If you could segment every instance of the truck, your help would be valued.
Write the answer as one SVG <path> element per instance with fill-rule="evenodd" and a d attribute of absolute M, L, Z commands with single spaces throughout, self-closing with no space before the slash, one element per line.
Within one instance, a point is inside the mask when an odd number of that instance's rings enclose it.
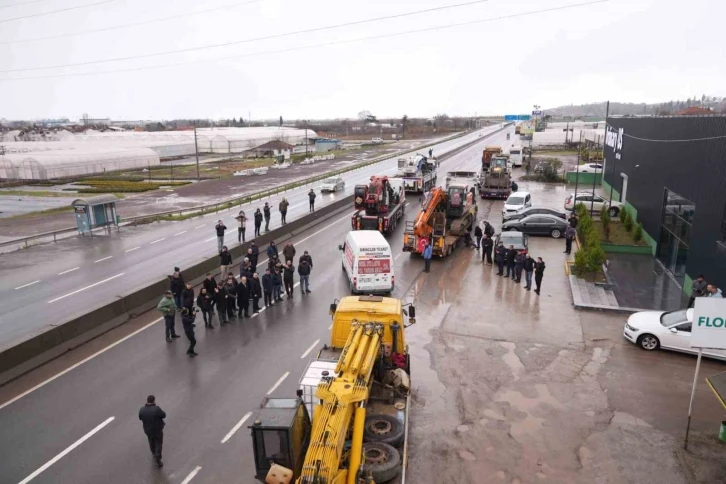
<path fill-rule="evenodd" d="M 414 221 L 407 221 L 404 232 L 403 251 L 418 254 L 422 254 L 424 247 L 421 242 L 425 240 L 432 244 L 433 255 L 442 258 L 451 255 L 460 240 L 469 235 L 474 226 L 478 208 L 472 197 L 467 197 L 470 192 L 470 187 L 462 184 L 451 184 L 446 190 L 440 187 L 433 188 L 427 196 L 422 209 Z"/>
<path fill-rule="evenodd" d="M 393 232 L 404 216 L 405 203 L 405 192 L 403 180 L 384 176 L 371 176 L 369 184 L 356 185 L 354 189 L 354 207 L 356 211 L 351 220 L 352 230 L 377 230 L 386 235 Z"/>
<path fill-rule="evenodd" d="M 486 146 L 483 152 L 482 157 L 482 167 L 488 167 L 492 156 L 493 156 L 502 152 L 502 148 L 499 146 Z"/>
<path fill-rule="evenodd" d="M 405 192 L 424 193 L 428 191 L 436 185 L 437 177 L 436 168 L 438 167 L 436 162 L 419 153 L 408 158 L 402 158 L 398 159 L 398 170 L 394 178 L 402 179 Z"/>
<path fill-rule="evenodd" d="M 493 198 L 506 199 L 511 193 L 511 171 L 509 167 L 509 156 L 497 155 L 491 158 L 489 166 L 482 164 L 481 180 L 479 188 L 479 193 L 482 199 Z"/>
<path fill-rule="evenodd" d="M 405 484 L 408 458 L 409 409 L 411 404 L 410 357 L 404 330 L 415 323 L 415 307 L 398 299 L 378 296 L 348 296 L 329 305 L 333 320 L 329 344 L 325 344 L 314 359 L 307 364 L 295 398 L 265 397 L 249 428 L 252 440 L 256 479 L 264 483 L 331 484 Z"/>

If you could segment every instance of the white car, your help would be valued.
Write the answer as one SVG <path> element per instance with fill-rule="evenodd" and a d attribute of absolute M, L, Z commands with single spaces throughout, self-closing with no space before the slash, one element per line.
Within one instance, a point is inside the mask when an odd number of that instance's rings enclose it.
<path fill-rule="evenodd" d="M 694 309 L 682 309 L 668 312 L 658 311 L 643 311 L 631 315 L 625 325 L 623 333 L 624 337 L 644 350 L 651 351 L 661 348 L 690 353 L 698 353 L 697 349 L 690 347 L 691 331 Z M 703 355 L 719 359 L 726 360 L 726 350 L 704 349 Z"/>
<path fill-rule="evenodd" d="M 507 199 L 502 210 L 502 215 L 503 217 L 508 213 L 516 212 L 520 210 L 531 206 L 531 196 L 529 192 L 518 191 L 511 194 Z"/>
<path fill-rule="evenodd" d="M 565 199 L 564 209 L 568 211 L 574 210 L 575 205 L 581 203 L 589 210 L 592 206 L 592 213 L 599 213 L 603 206 L 610 206 L 609 211 L 609 215 L 613 217 L 617 216 L 622 208 L 622 203 L 615 201 L 610 202 L 606 199 L 598 195 L 593 196 L 592 193 L 583 192 L 577 194 L 575 202 L 575 194 L 571 194 Z"/>
<path fill-rule="evenodd" d="M 381 138 L 372 138 L 372 144 L 383 144 L 383 139 Z"/>
<path fill-rule="evenodd" d="M 603 169 L 603 165 L 598 163 L 585 163 L 587 164 L 578 165 L 576 171 L 583 173 L 602 173 Z"/>
<path fill-rule="evenodd" d="M 340 177 L 332 177 L 323 181 L 322 186 L 321 184 L 320 191 L 323 193 L 328 192 L 332 192 L 343 191 L 345 187 L 345 181 Z"/>

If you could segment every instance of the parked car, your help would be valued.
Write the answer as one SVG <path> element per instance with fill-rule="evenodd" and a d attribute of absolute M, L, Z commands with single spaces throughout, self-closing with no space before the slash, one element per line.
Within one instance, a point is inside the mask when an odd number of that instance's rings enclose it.
<path fill-rule="evenodd" d="M 603 169 L 603 165 L 599 163 L 585 163 L 587 164 L 578 165 L 576 171 L 583 173 L 602 173 Z"/>
<path fill-rule="evenodd" d="M 371 144 L 383 144 L 383 139 L 381 138 L 372 138 L 371 142 L 373 143 Z"/>
<path fill-rule="evenodd" d="M 504 221 L 521 219 L 531 215 L 543 214 L 552 215 L 563 219 L 564 221 L 567 217 L 567 213 L 561 210 L 547 207 L 527 207 L 514 212 L 508 212 L 504 214 L 503 219 Z"/>
<path fill-rule="evenodd" d="M 592 193 L 577 193 L 576 202 L 574 200 L 576 194 L 570 194 L 565 201 L 564 208 L 566 211 L 573 211 L 576 204 L 583 203 L 589 210 L 592 205 L 592 212 L 597 213 L 601 211 L 602 207 L 610 205 L 609 213 L 611 217 L 617 216 L 622 208 L 622 203 L 615 201 L 610 202 L 606 199 L 598 195 L 593 196 Z"/>
<path fill-rule="evenodd" d="M 494 242 L 495 248 L 500 241 L 508 248 L 512 245 L 515 249 L 520 250 L 524 250 L 528 251 L 528 240 L 529 236 L 525 233 L 514 231 L 508 231 L 497 234 Z"/>
<path fill-rule="evenodd" d="M 697 348 L 690 348 L 691 332 L 693 317 L 693 308 L 666 312 L 660 311 L 642 311 L 631 315 L 625 325 L 623 334 L 626 339 L 647 351 L 653 351 L 660 348 L 689 353 L 697 353 Z M 703 355 L 719 359 L 726 360 L 726 350 L 708 349 L 703 348 Z"/>
<path fill-rule="evenodd" d="M 531 196 L 529 192 L 522 192 L 518 191 L 511 194 L 506 200 L 502 210 L 502 214 L 503 216 L 508 213 L 515 212 L 521 209 L 531 206 Z"/>
<path fill-rule="evenodd" d="M 345 181 L 340 177 L 332 177 L 323 181 L 321 186 L 320 191 L 324 193 L 327 192 L 332 192 L 343 191 L 345 187 Z"/>
<path fill-rule="evenodd" d="M 531 235 L 549 235 L 555 238 L 560 238 L 564 233 L 568 226 L 568 222 L 560 217 L 544 214 L 533 215 L 517 220 L 510 220 L 503 223 L 502 227 L 502 231 L 517 231 Z"/>

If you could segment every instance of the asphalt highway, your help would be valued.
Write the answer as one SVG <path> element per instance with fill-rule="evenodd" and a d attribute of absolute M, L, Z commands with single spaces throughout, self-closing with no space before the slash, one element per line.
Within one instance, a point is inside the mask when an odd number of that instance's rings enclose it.
<path fill-rule="evenodd" d="M 268 201 L 272 208 L 271 230 L 280 226 L 280 216 L 276 206 L 284 195 L 290 203 L 287 218 L 291 221 L 308 213 L 308 192 L 311 187 L 317 190 L 316 208 L 320 208 L 343 196 L 351 195 L 356 184 L 365 182 L 374 174 L 393 174 L 397 168 L 397 159 L 392 159 L 344 174 L 345 191 L 334 194 L 320 194 L 317 186 L 302 187 L 263 201 L 258 201 L 221 212 L 178 222 L 166 222 L 134 227 L 125 227 L 108 235 L 91 238 L 71 238 L 58 243 L 0 255 L 0 300 L 4 304 L 0 318 L 0 348 L 12 346 L 44 330 L 50 325 L 60 324 L 160 279 L 173 272 L 173 268 L 190 266 L 214 255 L 218 249 L 214 225 L 221 218 L 228 228 L 224 241 L 230 248 L 237 243 L 237 223 L 234 219 L 239 210 L 244 210 L 250 219 L 247 225 L 248 240 L 255 233 L 251 218 L 255 208 Z M 496 125 L 441 143 L 433 147 L 434 156 L 441 156 L 499 129 Z M 469 156 L 476 159 L 473 149 Z"/>
<path fill-rule="evenodd" d="M 206 331 L 200 319 L 196 327 L 198 358 L 187 358 L 185 337 L 165 343 L 162 323 L 154 311 L 143 316 L 139 329 L 74 365 L 51 374 L 34 388 L 13 395 L 13 388 L 23 388 L 23 381 L 11 383 L 0 391 L 0 482 L 13 484 L 150 483 L 253 483 L 252 449 L 247 424 L 264 395 L 293 396 L 305 366 L 328 339 L 331 322 L 327 309 L 333 299 L 347 295 L 348 283 L 340 267 L 340 254 L 337 247 L 348 231 L 351 210 L 292 239 L 299 253 L 309 249 L 314 261 L 311 283 L 312 294 L 302 296 L 298 287 L 294 296 L 248 320 L 233 320 L 231 325 Z M 82 281 L 89 285 L 122 272 L 123 276 L 79 293 L 99 301 L 118 292 L 123 281 L 137 284 L 202 256 L 207 257 L 217 248 L 211 228 L 215 216 L 176 225 L 195 238 L 181 238 L 167 229 L 161 235 L 156 231 L 121 236 L 112 253 L 88 248 L 94 254 L 82 260 L 60 255 L 39 269 L 48 274 L 83 266 L 67 275 L 92 270 L 93 278 Z M 402 297 L 424 277 L 443 278 L 453 258 L 435 262 L 431 274 L 421 275 L 422 261 L 401 251 L 402 225 L 390 237 L 397 285 L 393 297 Z M 168 416 L 164 444 L 164 468 L 155 469 L 137 414 L 147 395 L 153 393 Z M 61 281 L 57 286 L 46 280 L 28 287 L 34 294 L 33 312 L 19 305 L 11 312 L 24 323 L 37 310 L 54 306 L 46 301 L 78 289 Z M 440 176 L 451 170 L 477 169 L 484 144 L 504 143 L 504 133 L 498 133 L 452 156 L 439 167 Z M 359 170 L 347 184 L 347 189 L 370 176 L 371 170 Z M 60 307 L 82 310 L 71 295 L 58 301 Z M 405 218 L 413 219 L 418 211 L 418 200 L 410 199 Z M 179 242 L 170 247 L 153 242 L 155 237 Z M 3 299 L 22 295 L 13 288 L 3 290 Z M 300 204 L 300 195 L 290 195 L 292 207 Z M 502 203 L 479 201 L 480 209 Z M 307 203 L 294 209 L 296 215 L 307 210 Z M 145 249 L 126 251 L 137 244 Z M 114 258 L 101 262 L 93 262 L 110 255 Z M 389 166 L 373 169 L 378 173 Z"/>

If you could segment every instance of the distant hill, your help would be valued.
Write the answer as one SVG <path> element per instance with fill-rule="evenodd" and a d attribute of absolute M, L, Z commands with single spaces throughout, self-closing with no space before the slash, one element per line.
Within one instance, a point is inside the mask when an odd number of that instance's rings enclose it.
<path fill-rule="evenodd" d="M 726 114 L 726 98 L 704 95 L 699 98 L 690 98 L 686 100 L 675 100 L 656 104 L 610 102 L 610 115 L 666 115 L 673 114 L 691 107 L 696 107 L 710 109 L 715 113 L 721 113 Z M 606 102 L 563 106 L 544 110 L 546 114 L 556 118 L 569 118 L 601 120 L 605 118 L 606 108 Z"/>

